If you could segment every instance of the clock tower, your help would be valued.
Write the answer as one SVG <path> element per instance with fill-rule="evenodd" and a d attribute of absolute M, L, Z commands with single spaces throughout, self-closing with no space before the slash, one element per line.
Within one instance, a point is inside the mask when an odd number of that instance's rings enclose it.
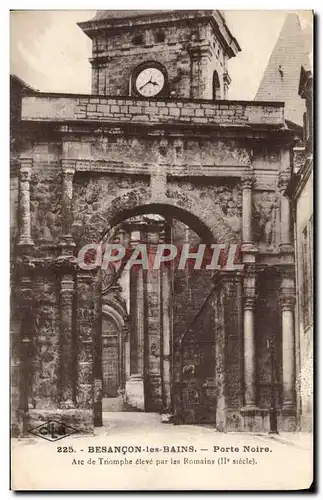
<path fill-rule="evenodd" d="M 238 43 L 227 26 L 224 16 L 220 11 L 202 10 L 195 11 L 189 10 L 132 11 L 120 10 L 118 11 L 98 11 L 93 20 L 79 23 L 80 28 L 92 39 L 92 56 L 90 60 L 92 67 L 92 93 L 113 96 L 141 96 L 147 98 L 160 97 L 169 98 L 212 99 L 226 99 L 230 79 L 227 69 L 227 61 L 241 50 Z"/>

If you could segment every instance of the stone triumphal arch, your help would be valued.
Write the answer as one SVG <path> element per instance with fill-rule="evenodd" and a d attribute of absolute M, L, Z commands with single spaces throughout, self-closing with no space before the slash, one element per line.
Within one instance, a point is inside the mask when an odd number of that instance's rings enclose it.
<path fill-rule="evenodd" d="M 176 423 L 212 422 L 220 430 L 269 430 L 273 389 L 279 429 L 296 428 L 294 308 L 294 261 L 289 200 L 282 194 L 291 175 L 293 134 L 284 120 L 284 103 L 225 100 L 230 79 L 226 62 L 241 50 L 219 11 L 145 11 L 134 18 L 118 11 L 114 15 L 100 16 L 80 26 L 93 41 L 92 95 L 56 94 L 28 91 L 21 96 L 21 116 L 17 123 L 11 162 L 12 224 L 12 314 L 13 424 L 18 434 L 39 422 L 54 417 L 85 431 L 102 424 L 102 410 L 114 398 L 117 409 L 158 412 Z M 100 268 L 89 270 L 79 268 L 76 255 L 85 244 L 127 236 L 129 246 L 143 240 L 153 252 L 159 241 L 177 244 L 239 244 L 241 269 L 208 270 L 164 268 L 110 276 Z M 144 63 L 152 75 L 162 75 L 167 84 L 156 96 L 141 95 L 135 83 Z M 166 36 L 153 37 L 158 26 Z M 213 72 L 217 71 L 216 92 L 214 92 Z M 140 49 L 134 31 L 143 39 Z M 272 355 L 275 363 L 275 381 L 272 370 Z"/>

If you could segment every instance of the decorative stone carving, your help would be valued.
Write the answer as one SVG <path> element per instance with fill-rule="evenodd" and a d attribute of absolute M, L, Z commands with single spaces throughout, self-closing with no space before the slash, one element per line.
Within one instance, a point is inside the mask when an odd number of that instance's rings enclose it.
<path fill-rule="evenodd" d="M 74 407 L 73 397 L 74 395 L 74 379 L 75 381 L 74 364 L 73 325 L 73 306 L 74 284 L 73 275 L 63 275 L 61 279 L 60 298 L 60 373 L 60 406 L 67 409 Z"/>
<path fill-rule="evenodd" d="M 51 243 L 57 242 L 61 232 L 61 211 L 62 213 L 61 199 L 62 179 L 60 170 L 37 170 L 31 180 L 31 207 L 32 231 L 35 241 Z"/>
<path fill-rule="evenodd" d="M 255 193 L 253 197 L 253 229 L 255 241 L 265 243 L 267 247 L 274 247 L 277 242 L 277 238 L 276 231 L 278 219 L 278 202 L 276 193 L 271 191 L 265 191 L 260 193 Z"/>
<path fill-rule="evenodd" d="M 31 236 L 31 224 L 30 201 L 30 184 L 31 176 L 32 160 L 28 158 L 20 158 L 19 187 L 19 206 L 20 226 L 20 230 L 19 245 L 32 245 L 33 243 Z"/>
<path fill-rule="evenodd" d="M 124 196 L 129 196 L 129 205 L 132 202 L 133 190 L 137 188 L 142 188 L 142 182 L 133 177 L 117 176 L 111 178 L 104 175 L 100 175 L 91 178 L 85 174 L 76 174 L 74 181 L 73 204 L 73 219 L 72 232 L 75 243 L 79 246 L 100 240 L 102 234 L 106 231 L 110 221 L 104 216 L 105 207 L 108 207 L 112 200 L 116 200 L 116 214 L 118 211 L 118 198 L 124 204 Z M 140 201 L 133 200 L 133 205 L 140 205 Z"/>

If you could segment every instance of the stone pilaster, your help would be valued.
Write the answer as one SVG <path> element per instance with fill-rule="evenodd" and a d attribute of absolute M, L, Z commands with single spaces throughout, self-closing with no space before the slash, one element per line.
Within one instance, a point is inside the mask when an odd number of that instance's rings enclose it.
<path fill-rule="evenodd" d="M 244 262 L 254 262 L 254 257 L 253 255 L 256 251 L 253 240 L 252 223 L 252 190 L 254 179 L 252 172 L 246 172 L 242 178 L 242 249 L 241 249 L 244 255 Z"/>
<path fill-rule="evenodd" d="M 172 305 L 171 282 L 171 271 L 169 266 L 163 266 L 160 271 L 161 275 L 161 295 L 162 313 L 161 317 L 163 338 L 162 341 L 163 354 L 162 363 L 163 391 L 163 409 L 164 413 L 171 413 L 172 402 L 171 399 L 171 351 L 172 337 L 171 320 L 172 316 L 171 311 Z"/>
<path fill-rule="evenodd" d="M 32 159 L 28 158 L 20 158 L 19 185 L 19 214 L 20 230 L 18 246 L 29 246 L 34 244 L 31 237 L 31 224 L 30 201 L 30 185 L 32 165 Z"/>
<path fill-rule="evenodd" d="M 75 170 L 74 165 L 68 160 L 63 159 L 61 164 L 62 174 L 62 214 L 61 225 L 62 231 L 60 239 L 61 254 L 57 261 L 57 265 L 61 272 L 60 291 L 60 389 L 60 407 L 64 409 L 70 409 L 75 407 L 75 393 L 76 373 L 73 367 L 75 364 L 75 348 L 73 336 L 73 311 L 75 287 L 74 270 L 75 260 L 73 254 L 75 245 L 71 236 L 72 214 L 73 178 Z"/>
<path fill-rule="evenodd" d="M 195 99 L 212 99 L 212 78 L 209 72 L 209 67 L 212 54 L 210 47 L 207 43 L 203 45 L 197 42 L 198 43 L 192 43 L 189 48 L 189 52 L 191 60 L 191 87 L 190 98 Z"/>
<path fill-rule="evenodd" d="M 283 149 L 281 152 L 281 161 L 279 177 L 279 183 L 278 185 L 281 197 L 280 198 L 280 252 L 286 254 L 293 253 L 292 226 L 291 215 L 291 203 L 288 197 L 285 196 L 285 191 L 291 176 L 291 153 L 289 149 Z"/>
<path fill-rule="evenodd" d="M 130 343 L 130 377 L 126 384 L 126 397 L 129 404 L 142 410 L 145 410 L 144 387 L 144 352 L 145 318 L 144 271 L 142 266 L 133 266 L 130 271 L 130 288 L 131 292 L 130 301 L 130 316 L 132 319 L 132 323 Z M 135 248 L 138 243 L 143 241 L 143 233 L 140 231 L 132 231 L 131 236 L 130 248 Z"/>
<path fill-rule="evenodd" d="M 280 301 L 282 324 L 282 354 L 283 376 L 283 408 L 286 409 L 294 408 L 295 404 L 295 346 L 294 323 L 295 293 L 295 286 L 293 273 L 293 269 L 285 269 L 282 274 L 282 279 L 280 291 Z"/>
<path fill-rule="evenodd" d="M 59 404 L 61 409 L 70 409 L 75 407 L 75 376 L 76 374 L 74 370 L 75 364 L 75 348 L 73 340 L 73 307 L 74 285 L 74 278 L 73 274 L 64 274 L 69 271 L 67 269 L 62 276 L 60 284 L 60 377 Z"/>
<path fill-rule="evenodd" d="M 255 256 L 257 249 L 254 244 L 252 226 L 252 190 L 254 179 L 252 172 L 246 172 L 242 178 L 242 249 L 243 261 L 245 265 L 245 272 L 243 286 L 243 322 L 244 356 L 244 404 L 246 409 L 254 409 L 256 406 L 256 387 L 255 382 L 256 375 L 255 352 L 255 332 L 254 315 L 256 299 L 256 283 Z"/>
<path fill-rule="evenodd" d="M 288 173 L 281 173 L 279 177 L 279 188 L 281 196 L 280 205 L 280 249 L 282 253 L 293 253 L 292 232 L 291 209 L 291 202 L 289 198 L 284 195 L 284 193 L 287 187 L 290 177 Z"/>
<path fill-rule="evenodd" d="M 255 354 L 256 350 L 255 339 L 255 326 L 254 317 L 256 301 L 256 272 L 254 266 L 248 266 L 244 278 L 243 289 L 244 293 L 243 308 L 243 320 L 244 342 L 244 404 L 246 409 L 252 409 L 256 407 L 256 363 Z"/>
<path fill-rule="evenodd" d="M 92 290 L 93 296 L 93 365 L 94 391 L 93 396 L 94 416 L 94 426 L 103 426 L 102 417 L 102 275 L 99 270 L 93 280 L 93 286 Z"/>
<path fill-rule="evenodd" d="M 34 305 L 32 285 L 34 266 L 30 258 L 25 254 L 22 258 L 18 257 L 18 277 L 19 281 L 18 292 L 18 310 L 20 325 L 20 363 L 19 386 L 19 411 L 22 421 L 22 433 L 28 432 L 29 410 L 33 408 L 32 379 L 32 366 L 34 350 L 33 345 L 33 325 L 34 320 L 33 315 Z"/>
<path fill-rule="evenodd" d="M 76 279 L 76 337 L 77 369 L 76 400 L 78 408 L 85 409 L 93 409 L 93 374 L 92 370 L 93 366 L 93 320 L 94 312 L 93 289 L 93 274 L 89 271 L 83 271 L 79 270 Z"/>
<path fill-rule="evenodd" d="M 60 243 L 62 250 L 62 255 L 69 255 L 73 253 L 73 249 L 75 245 L 71 234 L 72 222 L 72 209 L 73 187 L 73 179 L 75 171 L 75 162 L 70 161 L 72 160 L 63 159 L 61 164 L 62 174 L 62 234 L 60 239 Z"/>

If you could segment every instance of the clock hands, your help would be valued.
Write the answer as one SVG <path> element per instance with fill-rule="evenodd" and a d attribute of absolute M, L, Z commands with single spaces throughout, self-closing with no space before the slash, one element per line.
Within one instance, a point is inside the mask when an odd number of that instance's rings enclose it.
<path fill-rule="evenodd" d="M 157 82 L 153 81 L 152 80 L 152 76 L 151 76 L 149 81 L 148 81 L 138 89 L 141 91 L 146 85 L 151 84 L 154 86 L 159 85 Z"/>

